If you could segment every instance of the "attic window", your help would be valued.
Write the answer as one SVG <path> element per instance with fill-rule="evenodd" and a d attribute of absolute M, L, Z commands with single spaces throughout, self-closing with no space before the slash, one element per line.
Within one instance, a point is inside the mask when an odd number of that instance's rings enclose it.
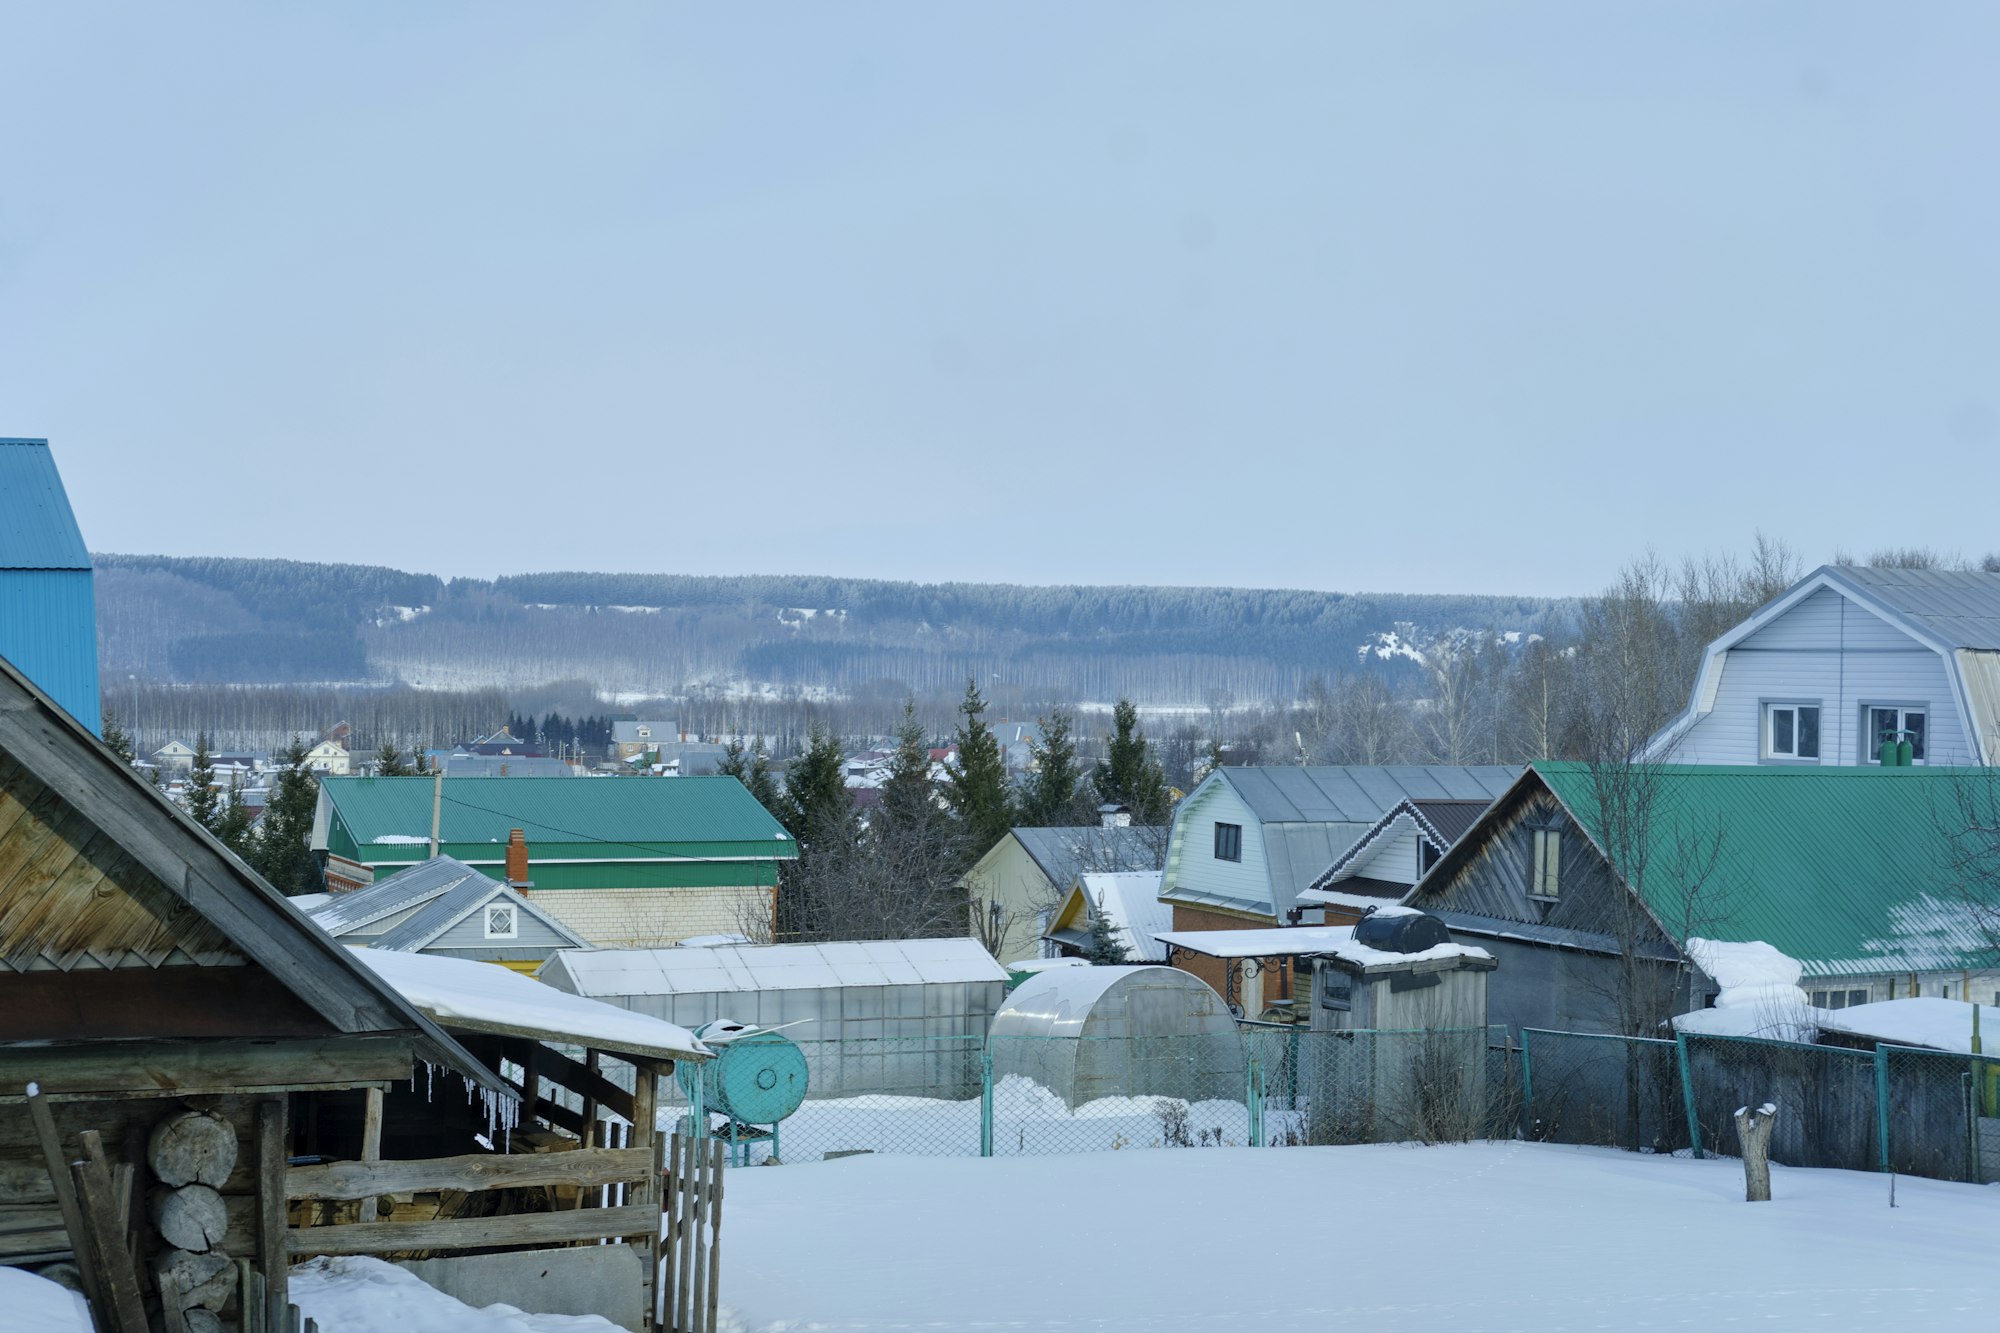
<path fill-rule="evenodd" d="M 490 940 L 518 938 L 518 918 L 516 905 L 511 903 L 491 903 L 485 909 L 485 938 Z"/>
<path fill-rule="evenodd" d="M 1765 706 L 1762 756 L 1768 760 L 1816 762 L 1820 757 L 1820 707 L 1816 704 L 1794 703 L 1772 703 Z"/>
<path fill-rule="evenodd" d="M 1561 849 L 1560 830 L 1552 828 L 1536 828 L 1532 830 L 1532 862 L 1529 894 L 1536 898 L 1555 899 L 1560 895 L 1560 853 Z"/>
<path fill-rule="evenodd" d="M 1236 862 L 1240 862 L 1242 858 L 1242 827 L 1236 824 L 1217 822 L 1214 826 L 1214 859 Z"/>

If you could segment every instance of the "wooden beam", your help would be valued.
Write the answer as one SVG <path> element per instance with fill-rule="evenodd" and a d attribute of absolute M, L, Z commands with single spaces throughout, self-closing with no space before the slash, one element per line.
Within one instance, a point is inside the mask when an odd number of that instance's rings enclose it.
<path fill-rule="evenodd" d="M 568 1185 L 592 1186 L 643 1179 L 651 1168 L 653 1154 L 646 1148 L 615 1149 L 603 1148 L 554 1152 L 499 1155 L 474 1154 L 425 1160 L 336 1162 L 289 1168 L 284 1188 L 288 1198 L 302 1200 L 347 1200 L 375 1195 L 446 1189 L 474 1192 L 502 1188 Z"/>
<path fill-rule="evenodd" d="M 24 972 L 0 975 L 0 1042 L 125 1039 L 330 1037 L 339 1034 L 321 1017 L 264 968 L 253 965 L 221 967 L 176 966 Z"/>
<path fill-rule="evenodd" d="M 95 1266 L 89 1260 L 89 1245 L 70 1168 L 62 1149 L 49 1107 L 40 1087 L 31 1082 L 26 1089 L 26 1101 L 45 1165 L 52 1182 L 64 1228 L 77 1259 L 86 1300 L 103 1309 L 105 1298 Z"/>
<path fill-rule="evenodd" d="M 88 1248 L 98 1273 L 98 1287 L 105 1300 L 98 1326 L 122 1333 L 148 1333 L 149 1329 L 133 1257 L 118 1221 L 118 1205 L 112 1181 L 101 1157 L 72 1163 L 70 1168 Z"/>
<path fill-rule="evenodd" d="M 287 1243 L 288 1221 L 285 1192 L 289 1142 L 286 1099 L 272 1098 L 258 1103 L 256 1125 L 256 1189 L 258 1229 L 257 1266 L 264 1280 L 266 1312 L 264 1326 L 270 1329 L 282 1328 L 288 1302 L 289 1253 Z"/>
<path fill-rule="evenodd" d="M 531 1044 L 536 1046 L 536 1068 L 543 1080 L 557 1083 L 585 1099 L 587 1109 L 591 1101 L 630 1121 L 632 1117 L 632 1096 L 600 1073 L 556 1050 L 520 1039 L 509 1039 L 502 1045 L 508 1059 L 525 1064 L 523 1057 Z"/>
<path fill-rule="evenodd" d="M 411 1038 L 398 1036 L 191 1042 L 120 1042 L 44 1048 L 0 1047 L 0 1107 L 20 1102 L 19 1090 L 32 1080 L 40 1083 L 44 1094 L 68 1101 L 98 1094 L 164 1096 L 339 1088 L 409 1079 L 415 1057 Z"/>
<path fill-rule="evenodd" d="M 646 1146 L 652 1143 L 657 1134 L 658 1080 L 660 1076 L 657 1066 L 651 1062 L 635 1061 L 635 1088 L 631 1101 L 632 1113 L 629 1118 L 634 1128 L 632 1146 Z"/>
<path fill-rule="evenodd" d="M 388 1222 L 294 1229 L 288 1233 L 291 1256 L 375 1254 L 416 1250 L 453 1250 L 494 1247 L 526 1247 L 596 1239 L 644 1236 L 659 1223 L 657 1206 L 628 1205 L 614 1208 L 416 1222 Z"/>
<path fill-rule="evenodd" d="M 361 1151 L 361 1160 L 365 1163 L 379 1163 L 381 1155 L 380 1150 L 384 1100 L 382 1089 L 371 1087 L 365 1091 L 365 1099 Z M 378 1221 L 379 1191 L 372 1191 L 362 1199 L 358 1219 L 362 1224 Z"/>

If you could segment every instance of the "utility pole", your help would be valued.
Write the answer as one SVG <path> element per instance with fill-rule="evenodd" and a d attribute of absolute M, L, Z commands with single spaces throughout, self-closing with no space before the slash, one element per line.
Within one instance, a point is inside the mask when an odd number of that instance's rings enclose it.
<path fill-rule="evenodd" d="M 444 778 L 443 765 L 438 765 L 435 772 L 429 850 L 429 854 L 433 859 L 439 855 L 440 843 L 442 790 Z"/>

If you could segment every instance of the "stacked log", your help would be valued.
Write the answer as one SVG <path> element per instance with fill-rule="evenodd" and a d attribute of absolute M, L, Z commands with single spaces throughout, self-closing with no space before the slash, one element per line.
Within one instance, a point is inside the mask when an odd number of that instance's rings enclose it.
<path fill-rule="evenodd" d="M 149 1196 L 151 1216 L 160 1235 L 173 1248 L 154 1262 L 163 1304 L 180 1309 L 180 1325 L 191 1333 L 221 1329 L 220 1312 L 237 1292 L 237 1265 L 223 1248 L 228 1224 L 227 1208 L 219 1190 L 236 1166 L 237 1132 L 227 1120 L 203 1110 L 190 1110 L 167 1117 L 155 1126 L 148 1141 L 147 1162 L 158 1183 Z"/>

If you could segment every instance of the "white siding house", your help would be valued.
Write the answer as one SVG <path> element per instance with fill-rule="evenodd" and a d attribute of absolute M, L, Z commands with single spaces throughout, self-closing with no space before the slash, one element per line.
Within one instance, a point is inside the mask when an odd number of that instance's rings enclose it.
<path fill-rule="evenodd" d="M 1827 566 L 1815 571 L 1708 647 L 1689 708 L 1650 742 L 1649 758 L 1678 763 L 1844 765 L 1874 764 L 1885 731 L 1910 739 L 1918 763 L 1963 765 L 2000 762 L 2000 574 L 1964 571 L 1894 570 Z"/>

